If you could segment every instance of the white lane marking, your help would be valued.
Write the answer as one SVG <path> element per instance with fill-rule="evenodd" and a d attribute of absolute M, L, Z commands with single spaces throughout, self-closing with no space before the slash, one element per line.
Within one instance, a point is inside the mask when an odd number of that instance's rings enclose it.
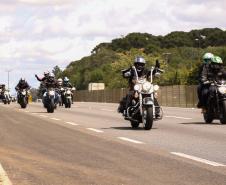
<path fill-rule="evenodd" d="M 182 153 L 172 152 L 170 153 L 181 157 L 182 157 L 190 159 L 196 161 L 210 165 L 217 167 L 223 167 L 226 165 L 215 162 L 204 159 L 197 157 L 189 155 Z"/>
<path fill-rule="evenodd" d="M 38 115 L 41 117 L 47 118 L 49 116 L 43 115 Z"/>
<path fill-rule="evenodd" d="M 89 130 L 99 133 L 103 133 L 103 131 L 101 130 L 96 129 L 92 128 L 86 128 Z"/>
<path fill-rule="evenodd" d="M 58 121 L 60 121 L 60 119 L 56 118 L 50 118 L 50 119 Z"/>
<path fill-rule="evenodd" d="M 131 139 L 124 137 L 118 137 L 118 139 L 119 139 L 130 142 L 138 144 L 145 144 L 143 142 Z"/>
<path fill-rule="evenodd" d="M 175 118 L 180 119 L 191 120 L 192 118 L 183 117 L 175 116 L 166 116 L 164 117 L 171 118 Z"/>
<path fill-rule="evenodd" d="M 8 177 L 7 173 L 5 172 L 1 164 L 0 165 L 0 184 L 3 185 L 12 185 L 12 184 L 9 178 Z"/>
<path fill-rule="evenodd" d="M 39 113 L 32 113 L 30 114 L 36 115 Z"/>
<path fill-rule="evenodd" d="M 71 122 L 65 122 L 65 123 L 75 126 L 79 125 L 79 124 Z"/>
<path fill-rule="evenodd" d="M 26 111 L 24 112 L 29 113 L 29 111 Z"/>
<path fill-rule="evenodd" d="M 100 109 L 103 111 L 114 112 L 114 110 L 106 109 Z"/>

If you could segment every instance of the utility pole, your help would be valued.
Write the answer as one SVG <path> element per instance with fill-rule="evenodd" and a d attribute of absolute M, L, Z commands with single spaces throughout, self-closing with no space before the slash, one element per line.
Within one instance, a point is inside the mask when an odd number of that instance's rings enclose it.
<path fill-rule="evenodd" d="M 10 82 L 10 72 L 14 71 L 11 69 L 7 69 L 9 70 L 6 70 L 8 77 L 8 81 L 7 79 L 8 83 L 8 90 L 10 90 L 10 84 L 9 86 Z"/>

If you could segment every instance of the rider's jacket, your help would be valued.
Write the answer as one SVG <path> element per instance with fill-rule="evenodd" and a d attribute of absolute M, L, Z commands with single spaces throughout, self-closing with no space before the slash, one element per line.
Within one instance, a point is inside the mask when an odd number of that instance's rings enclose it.
<path fill-rule="evenodd" d="M 122 69 L 122 73 L 123 77 L 128 79 L 129 87 L 130 90 L 133 90 L 134 84 L 134 80 L 136 80 L 136 74 L 135 70 L 131 67 L 130 68 L 123 70 Z M 142 71 L 138 72 L 137 73 L 138 77 L 146 78 L 146 79 L 150 77 L 151 73 L 151 71 L 145 68 Z M 155 71 L 154 72 L 155 74 Z"/>
<path fill-rule="evenodd" d="M 64 81 L 63 86 L 65 88 L 72 88 L 73 87 L 70 82 L 65 83 Z"/>
<path fill-rule="evenodd" d="M 15 88 L 17 91 L 23 89 L 30 89 L 30 87 L 28 83 L 27 82 L 23 83 L 19 82 Z"/>
<path fill-rule="evenodd" d="M 226 78 L 226 72 L 223 66 L 218 64 L 208 64 L 210 65 L 205 65 L 204 64 L 203 69 L 200 76 L 200 81 L 201 83 L 205 83 L 207 81 L 214 81 L 212 80 L 218 81 L 222 79 Z"/>

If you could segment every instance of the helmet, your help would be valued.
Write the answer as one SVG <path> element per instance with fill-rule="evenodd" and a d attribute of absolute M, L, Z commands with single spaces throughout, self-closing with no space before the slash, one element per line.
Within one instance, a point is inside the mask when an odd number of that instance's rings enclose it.
<path fill-rule="evenodd" d="M 222 57 L 216 56 L 214 56 L 212 62 L 213 63 L 219 64 L 223 64 L 223 62 L 221 58 Z"/>
<path fill-rule="evenodd" d="M 208 63 L 212 61 L 214 57 L 215 56 L 211 53 L 205 53 L 203 56 L 203 61 L 204 63 Z"/>
<path fill-rule="evenodd" d="M 54 77 L 56 76 L 52 73 L 49 73 L 49 77 L 55 78 Z"/>
<path fill-rule="evenodd" d="M 64 82 L 69 82 L 69 81 L 68 77 L 64 77 Z"/>
<path fill-rule="evenodd" d="M 59 85 L 62 85 L 62 81 L 63 82 L 62 78 L 59 78 L 57 81 Z"/>
<path fill-rule="evenodd" d="M 146 63 L 145 59 L 143 57 L 139 56 L 135 58 L 134 63 L 135 66 L 138 72 L 141 72 L 143 70 Z"/>
<path fill-rule="evenodd" d="M 44 74 L 44 76 L 49 76 L 50 74 L 50 72 L 49 71 L 45 71 Z"/>
<path fill-rule="evenodd" d="M 20 80 L 20 83 L 25 83 L 26 82 L 25 78 L 22 77 Z"/>

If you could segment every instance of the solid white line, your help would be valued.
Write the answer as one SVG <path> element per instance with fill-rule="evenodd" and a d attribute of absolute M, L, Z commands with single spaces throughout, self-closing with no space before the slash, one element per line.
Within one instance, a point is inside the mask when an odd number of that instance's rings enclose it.
<path fill-rule="evenodd" d="M 7 174 L 4 170 L 1 164 L 0 165 L 0 184 L 3 185 L 12 185 L 11 181 L 9 179 Z"/>
<path fill-rule="evenodd" d="M 60 121 L 60 119 L 56 118 L 50 118 L 50 119 L 58 121 Z"/>
<path fill-rule="evenodd" d="M 170 153 L 181 157 L 182 157 L 190 159 L 196 161 L 210 165 L 217 167 L 224 167 L 225 165 L 215 162 L 204 159 L 189 155 L 182 153 L 172 152 Z"/>
<path fill-rule="evenodd" d="M 101 130 L 96 129 L 92 128 L 86 128 L 89 130 L 99 133 L 103 133 L 103 131 Z"/>
<path fill-rule="evenodd" d="M 102 109 L 100 110 L 105 111 L 114 112 L 114 110 L 106 109 Z"/>
<path fill-rule="evenodd" d="M 173 116 L 166 116 L 164 117 L 171 118 L 175 118 L 180 119 L 191 120 L 192 118 L 183 117 Z"/>
<path fill-rule="evenodd" d="M 125 141 L 127 141 L 138 144 L 145 144 L 143 142 L 131 139 L 124 137 L 119 137 L 117 138 Z"/>
<path fill-rule="evenodd" d="M 80 125 L 78 124 L 71 122 L 65 122 L 65 123 L 75 126 Z"/>

